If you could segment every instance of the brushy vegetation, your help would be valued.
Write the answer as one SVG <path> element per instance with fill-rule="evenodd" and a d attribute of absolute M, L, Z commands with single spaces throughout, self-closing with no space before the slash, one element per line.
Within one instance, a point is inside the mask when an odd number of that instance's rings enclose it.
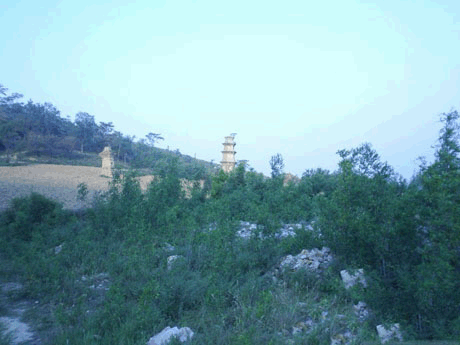
<path fill-rule="evenodd" d="M 36 194 L 14 200 L 9 209 L 0 216 L 0 256 L 2 263 L 8 258 L 8 265 L 0 265 L 0 275 L 7 279 L 19 279 L 25 286 L 22 298 L 38 301 L 39 307 L 29 315 L 48 344 L 143 344 L 166 326 L 188 326 L 196 333 L 191 344 L 330 344 L 331 338 L 348 329 L 356 336 L 355 343 L 373 343 L 376 339 L 375 326 L 381 323 L 400 322 L 408 339 L 437 339 L 458 340 L 460 336 L 460 176 L 459 114 L 453 111 L 440 117 L 444 125 L 440 134 L 434 163 L 421 165 L 419 172 L 409 183 L 399 177 L 368 144 L 349 150 L 338 151 L 341 159 L 338 171 L 307 170 L 298 182 L 284 183 L 282 156 L 276 155 L 271 159 L 272 177 L 267 178 L 241 163 L 232 173 L 207 174 L 204 170 L 186 175 L 195 186 L 187 197 L 181 186 L 180 178 L 184 176 L 183 161 L 171 156 L 158 166 L 158 175 L 146 192 L 142 192 L 133 172 L 115 176 L 108 192 L 97 197 L 92 208 L 76 213 L 64 210 L 59 204 Z M 319 275 L 306 271 L 274 273 L 282 257 L 322 245 L 330 247 L 336 258 L 335 263 Z M 369 287 L 345 290 L 339 276 L 340 269 L 364 267 Z M 313 224 L 315 231 L 298 230 L 296 237 L 277 239 L 272 236 L 282 224 L 302 221 Z M 264 238 L 241 239 L 236 235 L 241 219 L 257 223 Z M 371 316 L 362 324 L 354 315 L 352 305 L 360 300 L 366 301 L 372 310 Z M 308 319 L 317 326 L 292 334 L 293 327 Z M 169 255 L 181 255 L 170 270 L 167 265 Z M 83 184 L 78 197 L 85 198 Z M 200 187 L 199 179 L 205 179 L 204 188 Z"/>
<path fill-rule="evenodd" d="M 49 103 L 40 104 L 29 100 L 26 104 L 21 101 L 22 95 L 17 93 L 7 95 L 8 89 L 0 84 L 0 165 L 14 165 L 26 163 L 63 164 L 69 165 L 100 166 L 100 159 L 98 155 L 105 146 L 111 146 L 116 168 L 123 169 L 130 167 L 138 169 L 146 169 L 146 174 L 158 174 L 169 165 L 169 161 L 177 159 L 181 162 L 179 173 L 182 178 L 193 176 L 202 177 L 215 169 L 213 164 L 181 154 L 179 150 L 172 151 L 154 147 L 157 143 L 163 139 L 159 133 L 148 133 L 145 137 L 138 140 L 133 136 L 125 135 L 116 130 L 112 122 L 105 122 L 96 123 L 95 116 L 84 112 L 77 113 L 73 122 L 68 118 L 61 117 L 60 111 L 53 105 Z"/>

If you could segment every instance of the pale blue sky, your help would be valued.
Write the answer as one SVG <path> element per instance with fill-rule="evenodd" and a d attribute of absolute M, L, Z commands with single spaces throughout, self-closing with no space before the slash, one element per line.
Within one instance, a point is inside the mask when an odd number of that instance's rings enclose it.
<path fill-rule="evenodd" d="M 269 174 L 269 158 L 278 152 L 283 155 L 287 170 L 300 176 L 305 169 L 321 167 L 331 170 L 337 169 L 337 149 L 355 147 L 364 142 L 371 142 L 378 153 L 406 178 L 410 178 L 417 165 L 417 157 L 423 155 L 431 159 L 439 129 L 438 114 L 455 108 L 460 110 L 460 1 L 268 1 L 233 0 L 177 1 L 15 0 L 0 3 L 0 84 L 37 102 L 51 102 L 66 116 L 85 111 L 95 116 L 97 121 L 111 122 L 123 133 L 143 137 L 149 132 L 161 133 L 166 140 L 159 145 L 207 160 L 220 161 L 223 137 L 236 131 L 237 159 L 245 159 L 258 171 Z"/>

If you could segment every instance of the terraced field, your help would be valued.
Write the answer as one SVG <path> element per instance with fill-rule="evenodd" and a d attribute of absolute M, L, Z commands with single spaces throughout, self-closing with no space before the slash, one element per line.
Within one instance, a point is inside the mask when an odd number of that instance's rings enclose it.
<path fill-rule="evenodd" d="M 24 166 L 0 167 L 0 211 L 6 209 L 11 199 L 18 196 L 27 195 L 32 192 L 36 192 L 59 201 L 63 203 L 64 207 L 70 209 L 76 209 L 87 206 L 91 200 L 91 196 L 97 191 L 107 190 L 110 179 L 106 177 L 101 176 L 101 168 L 93 167 L 62 165 L 42 164 Z M 85 183 L 89 191 L 89 195 L 85 204 L 77 200 L 77 188 L 80 183 Z M 146 180 L 146 177 L 141 180 Z"/>

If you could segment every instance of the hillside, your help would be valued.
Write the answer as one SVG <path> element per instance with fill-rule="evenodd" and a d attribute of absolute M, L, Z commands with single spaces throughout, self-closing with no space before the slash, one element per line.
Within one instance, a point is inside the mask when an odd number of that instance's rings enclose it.
<path fill-rule="evenodd" d="M 8 89 L 0 85 L 0 165 L 16 164 L 16 162 L 90 166 L 97 167 L 101 165 L 98 155 L 105 146 L 111 146 L 116 167 L 124 169 L 145 169 L 147 174 L 161 175 L 168 164 L 172 161 L 177 161 L 179 169 L 178 173 L 183 178 L 192 179 L 201 179 L 218 168 L 211 163 L 182 154 L 179 150 L 171 151 L 156 147 L 156 144 L 165 139 L 158 133 L 146 133 L 145 137 L 138 139 L 116 130 L 112 122 L 96 122 L 95 116 L 82 111 L 75 115 L 75 121 L 62 117 L 59 110 L 50 103 L 35 103 L 31 100 L 26 103 L 22 102 L 22 95 L 15 93 L 7 95 Z"/>
<path fill-rule="evenodd" d="M 409 182 L 401 178 L 387 162 L 382 161 L 370 143 L 337 151 L 340 158 L 337 171 L 306 169 L 301 179 L 288 179 L 281 154 L 270 159 L 271 179 L 259 174 L 242 162 L 228 173 L 179 153 L 159 150 L 155 146 L 160 134 L 151 133 L 139 141 L 112 131 L 110 124 L 96 124 L 92 115 L 80 113 L 75 123 L 65 122 L 50 106 L 17 103 L 15 97 L 1 97 L 0 139 L 6 164 L 11 164 L 13 152 L 19 165 L 0 168 L 0 187 L 6 199 L 18 195 L 0 215 L 0 344 L 18 344 L 18 339 L 8 339 L 6 328 L 16 325 L 30 335 L 25 344 L 154 345 L 162 333 L 182 329 L 190 344 L 231 345 L 301 344 L 332 345 L 378 344 L 382 332 L 411 341 L 404 344 L 456 344 L 460 339 L 460 116 L 455 110 L 439 115 L 443 126 L 438 136 L 433 163 L 422 163 L 416 176 Z M 95 165 L 98 153 L 110 141 L 119 171 L 109 185 Z M 103 192 L 92 200 L 86 195 L 87 208 L 75 211 L 77 196 L 84 198 L 83 182 L 90 193 Z M 74 163 L 81 159 L 80 165 L 64 165 L 69 159 Z M 184 177 L 189 180 L 188 191 L 184 191 Z"/>

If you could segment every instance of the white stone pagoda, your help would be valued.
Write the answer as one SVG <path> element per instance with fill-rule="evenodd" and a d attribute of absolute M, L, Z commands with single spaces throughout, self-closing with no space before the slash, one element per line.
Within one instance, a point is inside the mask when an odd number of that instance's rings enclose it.
<path fill-rule="evenodd" d="M 114 164 L 113 158 L 112 157 L 111 150 L 109 146 L 107 146 L 103 148 L 105 149 L 98 155 L 102 158 L 102 174 L 103 176 L 112 177 L 112 171 Z"/>
<path fill-rule="evenodd" d="M 223 171 L 227 173 L 233 170 L 236 164 L 235 156 L 236 152 L 234 148 L 236 144 L 234 140 L 235 135 L 225 136 L 225 141 L 223 144 L 224 147 L 222 153 L 222 157 L 221 166 Z"/>

